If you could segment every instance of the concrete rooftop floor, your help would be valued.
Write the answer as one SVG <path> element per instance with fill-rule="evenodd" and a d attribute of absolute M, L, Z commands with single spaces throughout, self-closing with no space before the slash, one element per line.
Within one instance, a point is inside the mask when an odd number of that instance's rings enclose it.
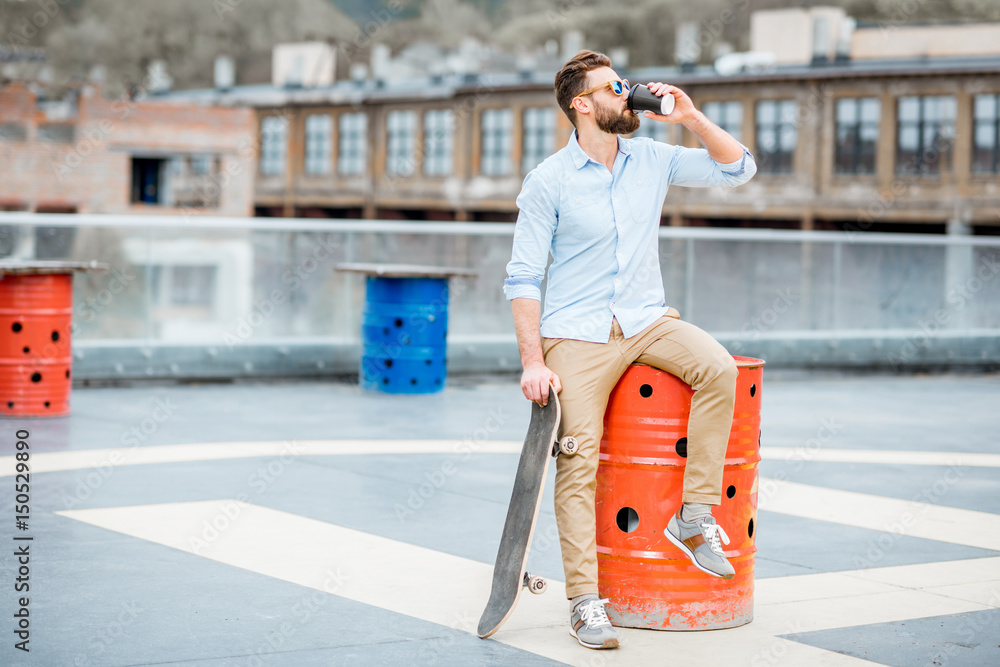
<path fill-rule="evenodd" d="M 4 489 L 1 611 L 5 619 L 0 665 L 177 665 L 211 667 L 266 665 L 794 665 L 1000 665 L 1000 375 L 848 376 L 764 372 L 761 482 L 758 516 L 754 621 L 740 628 L 697 632 L 622 631 L 622 648 L 600 652 L 584 649 L 570 636 L 551 498 L 552 465 L 528 568 L 550 579 L 546 595 L 523 596 L 511 619 L 492 639 L 480 640 L 474 630 L 485 599 L 529 409 L 514 378 L 454 378 L 440 395 L 398 396 L 366 394 L 350 383 L 287 382 L 75 388 L 69 418 L 3 420 L 2 483 Z M 12 537 L 30 535 L 30 654 L 15 649 L 16 571 Z M 15 531 L 13 442 L 17 428 L 30 431 L 30 530 Z"/>

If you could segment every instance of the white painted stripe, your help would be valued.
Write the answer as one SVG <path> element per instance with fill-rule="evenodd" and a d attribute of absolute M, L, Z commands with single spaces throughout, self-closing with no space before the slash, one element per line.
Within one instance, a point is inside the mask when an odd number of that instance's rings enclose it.
<path fill-rule="evenodd" d="M 57 514 L 258 573 L 474 634 L 479 616 L 488 597 L 492 569 L 490 565 L 304 517 L 233 500 L 220 500 L 64 511 Z M 861 572 L 808 575 L 758 580 L 756 618 L 750 625 L 718 632 L 661 632 L 621 629 L 622 649 L 597 653 L 579 647 L 568 633 L 568 612 L 563 583 L 550 580 L 548 593 L 541 596 L 523 595 L 511 619 L 490 639 L 573 665 L 662 664 L 665 656 L 677 664 L 738 664 L 859 666 L 871 663 L 779 638 L 779 634 L 926 617 L 988 608 L 980 603 L 877 580 L 877 574 L 885 570 L 890 578 L 934 584 L 925 574 L 946 566 L 956 570 L 972 563 L 971 571 L 989 576 L 1000 559 L 982 559 L 945 564 L 910 565 L 902 568 L 885 568 Z M 223 529 L 215 540 L 202 545 L 194 541 L 213 520 Z"/>
<path fill-rule="evenodd" d="M 256 457 L 358 455 L 371 454 L 447 454 L 486 453 L 519 454 L 522 441 L 480 441 L 468 440 L 347 440 L 228 442 L 82 450 L 31 454 L 31 473 L 40 473 L 113 466 L 192 462 Z M 0 457 L 0 477 L 15 475 L 16 462 L 14 456 Z"/>
<path fill-rule="evenodd" d="M 950 507 L 911 500 L 904 500 L 761 477 L 759 481 L 758 504 L 759 509 L 783 514 L 865 528 L 896 534 L 929 539 L 992 550 L 1000 550 L 1000 515 Z M 928 488 L 927 497 L 945 499 L 949 486 L 960 478 L 956 474 L 953 480 L 942 476 L 940 489 Z M 867 558 L 866 554 L 858 553 L 859 558 Z"/>
<path fill-rule="evenodd" d="M 408 454 L 487 453 L 518 454 L 522 441 L 497 440 L 480 442 L 469 440 L 345 440 L 224 442 L 81 450 L 31 454 L 31 468 L 34 473 L 52 472 L 109 466 L 191 462 L 243 458 L 300 455 L 328 456 L 370 454 Z M 877 450 L 824 449 L 814 452 L 804 448 L 763 447 L 761 453 L 766 460 L 799 460 L 953 466 L 958 467 L 1000 467 L 1000 455 L 956 452 L 947 453 Z M 13 456 L 0 457 L 0 477 L 14 475 L 16 462 Z"/>
<path fill-rule="evenodd" d="M 965 467 L 1000 467 L 1000 454 L 959 452 L 944 452 L 881 450 L 809 448 L 803 447 L 785 447 L 763 446 L 760 451 L 763 460 L 837 462 Z"/>

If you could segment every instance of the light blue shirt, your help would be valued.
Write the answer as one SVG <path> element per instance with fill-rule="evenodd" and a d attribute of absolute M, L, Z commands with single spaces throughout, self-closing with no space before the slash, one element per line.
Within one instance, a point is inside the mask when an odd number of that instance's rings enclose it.
<path fill-rule="evenodd" d="M 756 161 L 745 146 L 742 158 L 726 165 L 710 158 L 707 150 L 670 145 L 647 138 L 618 138 L 619 150 L 611 170 L 588 156 L 579 145 L 575 129 L 567 144 L 527 174 L 516 202 L 519 210 L 514 233 L 512 256 L 503 288 L 507 299 L 522 298 L 541 300 L 540 286 L 550 251 L 554 261 L 549 268 L 546 297 L 541 320 L 541 337 L 608 343 L 614 317 L 626 337 L 635 336 L 667 312 L 658 252 L 658 229 L 665 196 L 670 185 L 701 187 L 716 185 L 739 186 L 756 174 Z"/>

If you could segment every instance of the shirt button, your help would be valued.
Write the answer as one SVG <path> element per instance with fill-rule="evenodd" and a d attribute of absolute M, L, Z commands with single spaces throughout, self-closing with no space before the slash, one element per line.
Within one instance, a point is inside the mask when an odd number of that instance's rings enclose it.
<path fill-rule="evenodd" d="M 576 198 L 576 203 L 580 203 L 581 199 L 580 198 Z"/>
<path fill-rule="evenodd" d="M 640 179 L 637 184 L 641 186 L 642 185 L 642 181 Z"/>

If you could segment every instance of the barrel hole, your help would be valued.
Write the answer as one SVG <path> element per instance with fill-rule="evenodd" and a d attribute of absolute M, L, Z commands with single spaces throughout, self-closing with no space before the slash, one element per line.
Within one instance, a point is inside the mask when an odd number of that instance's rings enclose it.
<path fill-rule="evenodd" d="M 640 387 L 639 392 L 642 397 L 647 398 L 651 396 L 653 392 L 652 386 L 648 384 L 644 384 Z"/>
<path fill-rule="evenodd" d="M 66 378 L 69 379 L 71 374 L 70 375 L 70 370 L 66 370 L 65 375 Z"/>
<path fill-rule="evenodd" d="M 727 496 L 727 497 L 731 499 L 735 497 L 736 493 L 736 487 L 733 485 L 729 485 L 726 492 Z"/>
<path fill-rule="evenodd" d="M 427 359 L 426 361 L 425 359 L 425 365 L 429 366 L 432 364 L 432 360 L 431 359 Z"/>
<path fill-rule="evenodd" d="M 60 336 L 58 331 L 52 331 L 51 336 L 52 341 L 54 342 L 58 342 Z"/>
<path fill-rule="evenodd" d="M 45 407 L 48 408 L 50 407 L 50 403 L 49 401 L 45 401 L 44 404 Z"/>
<path fill-rule="evenodd" d="M 415 378 L 411 378 L 410 382 L 412 386 L 413 385 L 417 385 L 417 379 Z"/>
<path fill-rule="evenodd" d="M 762 446 L 761 445 L 762 431 L 759 431 L 758 438 L 758 447 Z"/>
<path fill-rule="evenodd" d="M 383 328 L 383 335 L 389 335 L 390 331 L 388 328 Z"/>
<path fill-rule="evenodd" d="M 30 347 L 25 346 L 23 349 L 23 353 L 25 354 L 29 354 L 30 352 Z"/>
<path fill-rule="evenodd" d="M 683 458 L 687 458 L 687 438 L 683 437 L 676 441 L 676 451 L 678 455 Z"/>
<path fill-rule="evenodd" d="M 436 378 L 435 381 L 435 385 L 441 385 L 441 381 L 442 382 L 440 378 Z"/>
<path fill-rule="evenodd" d="M 389 379 L 388 378 L 384 378 L 383 377 L 382 382 L 384 385 L 389 383 Z"/>
<path fill-rule="evenodd" d="M 7 407 L 12 409 L 14 406 L 15 405 L 13 401 L 8 401 L 7 403 Z"/>
<path fill-rule="evenodd" d="M 757 390 L 756 389 L 756 385 L 752 383 L 750 390 L 750 396 L 753 397 L 755 396 Z"/>
<path fill-rule="evenodd" d="M 402 327 L 403 321 L 401 318 L 396 318 L 393 324 L 397 327 Z"/>
<path fill-rule="evenodd" d="M 752 518 L 751 518 L 748 525 L 748 535 L 751 539 L 753 537 L 754 529 L 754 522 Z"/>
<path fill-rule="evenodd" d="M 23 327 L 22 327 L 21 323 L 17 322 L 16 322 L 12 324 L 12 328 L 13 332 L 17 333 L 21 331 Z"/>
<path fill-rule="evenodd" d="M 387 368 L 391 368 L 393 364 L 393 360 L 391 359 L 386 359 L 384 363 L 385 367 Z"/>
<path fill-rule="evenodd" d="M 636 511 L 630 507 L 623 507 L 618 512 L 616 518 L 616 523 L 620 530 L 627 533 L 635 531 L 638 526 L 638 516 Z"/>
<path fill-rule="evenodd" d="M 37 383 L 41 381 L 42 377 L 40 373 L 36 372 L 32 374 L 31 379 L 32 382 Z"/>

